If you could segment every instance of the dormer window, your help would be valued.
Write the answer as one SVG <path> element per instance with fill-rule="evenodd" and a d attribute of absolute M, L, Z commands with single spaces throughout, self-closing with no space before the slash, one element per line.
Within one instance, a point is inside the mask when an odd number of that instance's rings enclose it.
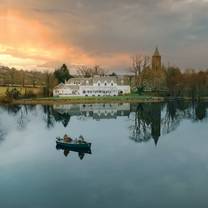
<path fill-rule="evenodd" d="M 106 81 L 104 85 L 107 86 L 107 85 Z"/>
<path fill-rule="evenodd" d="M 111 83 L 111 86 L 113 86 L 113 83 Z"/>

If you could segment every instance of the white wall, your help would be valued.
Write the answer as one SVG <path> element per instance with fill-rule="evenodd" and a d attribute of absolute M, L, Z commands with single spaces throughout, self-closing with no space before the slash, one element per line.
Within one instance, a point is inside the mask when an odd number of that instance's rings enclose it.
<path fill-rule="evenodd" d="M 77 91 L 75 94 L 74 90 L 69 87 L 70 88 L 57 89 L 53 90 L 53 96 L 58 96 L 62 97 L 67 96 L 79 96 L 79 92 Z"/>
<path fill-rule="evenodd" d="M 80 86 L 80 90 L 79 91 L 81 96 L 117 96 L 118 94 L 118 89 L 116 87 L 104 86 L 100 87 L 102 86 Z"/>
<path fill-rule="evenodd" d="M 121 90 L 123 93 L 121 94 L 130 94 L 131 90 L 130 91 L 130 86 L 126 85 L 118 85 L 117 87 L 120 94 Z"/>
<path fill-rule="evenodd" d="M 76 91 L 72 88 L 71 88 L 69 84 L 65 85 L 66 86 L 58 89 L 54 89 L 53 92 L 53 96 L 93 96 L 116 96 L 120 94 L 129 94 L 130 92 L 130 86 L 126 85 L 117 85 L 117 84 L 113 82 L 109 82 L 105 87 L 105 83 L 100 83 L 100 87 L 97 83 L 92 86 L 90 85 L 83 86 L 81 85 L 79 86 L 79 90 Z M 110 84 L 113 83 L 113 85 Z"/>

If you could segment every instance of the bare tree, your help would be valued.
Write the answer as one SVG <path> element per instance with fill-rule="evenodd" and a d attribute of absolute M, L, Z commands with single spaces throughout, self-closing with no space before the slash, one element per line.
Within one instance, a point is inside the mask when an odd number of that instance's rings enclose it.
<path fill-rule="evenodd" d="M 34 70 L 32 73 L 32 83 L 33 87 L 35 87 L 37 82 L 37 78 L 36 73 Z"/>
<path fill-rule="evenodd" d="M 25 87 L 25 74 L 24 70 L 21 70 L 22 78 L 22 87 Z"/>
<path fill-rule="evenodd" d="M 91 77 L 95 75 L 104 76 L 105 76 L 107 72 L 105 72 L 107 71 L 98 65 L 93 66 L 95 67 L 91 67 L 84 65 L 82 66 L 80 66 L 78 70 L 78 74 L 81 76 L 86 77 Z"/>
<path fill-rule="evenodd" d="M 104 76 L 106 75 L 106 70 L 99 66 L 100 65 L 95 65 L 92 69 L 92 71 L 93 75 L 97 75 Z"/>
<path fill-rule="evenodd" d="M 46 71 L 45 76 L 45 96 L 50 96 L 52 94 L 52 90 L 53 88 L 57 83 L 55 81 L 55 77 L 54 79 L 53 73 L 52 73 L 48 71 Z"/>
<path fill-rule="evenodd" d="M 78 74 L 79 75 L 85 77 L 90 77 L 91 75 L 91 68 L 85 65 L 83 65 L 79 67 L 77 72 Z"/>
<path fill-rule="evenodd" d="M 142 78 L 142 74 L 143 70 L 145 70 L 148 66 L 149 68 L 150 62 L 150 58 L 149 56 L 137 55 L 136 55 L 131 57 L 132 63 L 131 68 L 130 66 L 130 71 L 134 73 L 135 85 L 137 87 L 143 86 L 142 85 L 143 83 Z"/>
<path fill-rule="evenodd" d="M 10 73 L 10 83 L 13 88 L 14 83 L 15 71 L 16 71 L 15 68 L 11 68 Z"/>

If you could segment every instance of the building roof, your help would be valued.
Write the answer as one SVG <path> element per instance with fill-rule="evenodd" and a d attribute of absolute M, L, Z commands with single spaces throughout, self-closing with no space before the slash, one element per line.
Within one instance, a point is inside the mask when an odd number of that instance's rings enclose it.
<path fill-rule="evenodd" d="M 157 46 L 156 48 L 153 56 L 160 56 L 160 54 Z"/>
<path fill-rule="evenodd" d="M 79 77 L 81 78 L 72 78 L 68 80 L 65 84 L 69 84 L 72 85 L 70 84 L 74 85 L 72 84 L 86 85 L 92 85 L 93 83 L 93 82 L 92 78 L 83 78 Z"/>
<path fill-rule="evenodd" d="M 103 76 L 101 77 L 94 77 L 93 79 L 93 83 L 97 83 L 99 81 L 102 83 L 106 83 L 104 82 L 111 83 L 113 81 L 115 83 L 117 83 L 117 77 L 113 76 Z"/>
<path fill-rule="evenodd" d="M 129 79 L 127 77 L 121 76 L 93 76 L 95 77 L 85 78 L 80 77 L 78 78 L 72 78 L 65 82 L 65 84 L 63 83 L 61 83 L 53 89 L 65 89 L 70 87 L 70 89 L 77 90 L 78 90 L 80 86 L 94 86 L 92 85 L 98 82 L 103 83 L 107 82 L 106 83 L 110 84 L 112 82 L 116 83 L 118 85 L 129 85 Z"/>
<path fill-rule="evenodd" d="M 68 88 L 68 86 L 62 83 L 58 85 L 53 89 L 57 90 L 55 89 L 64 89 Z M 70 85 L 70 89 L 74 90 L 78 90 L 79 88 L 79 86 L 77 85 Z"/>

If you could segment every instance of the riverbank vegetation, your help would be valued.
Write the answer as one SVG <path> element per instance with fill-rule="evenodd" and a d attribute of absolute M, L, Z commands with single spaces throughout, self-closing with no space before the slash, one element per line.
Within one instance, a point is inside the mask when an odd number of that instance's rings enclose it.
<path fill-rule="evenodd" d="M 127 79 L 132 90 L 132 94 L 127 96 L 109 97 L 99 97 L 101 98 L 93 97 L 84 98 L 82 97 L 52 98 L 52 89 L 59 83 L 64 82 L 70 78 L 79 76 L 88 77 L 96 75 L 103 76 L 107 75 L 110 76 L 119 76 L 115 72 L 109 73 L 98 65 L 93 67 L 81 66 L 77 71 L 77 75 L 71 75 L 69 70 L 65 64 L 64 64 L 53 72 L 45 72 L 29 71 L 17 70 L 13 68 L 4 67 L 0 67 L 0 102 L 6 102 L 21 99 L 25 101 L 28 97 L 31 100 L 27 102 L 32 102 L 31 99 L 38 103 L 47 102 L 66 102 L 67 99 L 70 102 L 118 102 L 128 101 L 133 102 L 138 101 L 143 102 L 153 100 L 151 101 L 179 98 L 189 99 L 208 98 L 208 70 L 201 71 L 193 70 L 182 70 L 176 67 L 168 67 L 162 66 L 160 70 L 154 70 L 147 64 L 149 60 L 147 57 L 140 62 L 140 59 L 134 58 L 132 63 L 131 72 L 123 76 Z M 20 100 L 15 102 L 21 102 Z"/>

